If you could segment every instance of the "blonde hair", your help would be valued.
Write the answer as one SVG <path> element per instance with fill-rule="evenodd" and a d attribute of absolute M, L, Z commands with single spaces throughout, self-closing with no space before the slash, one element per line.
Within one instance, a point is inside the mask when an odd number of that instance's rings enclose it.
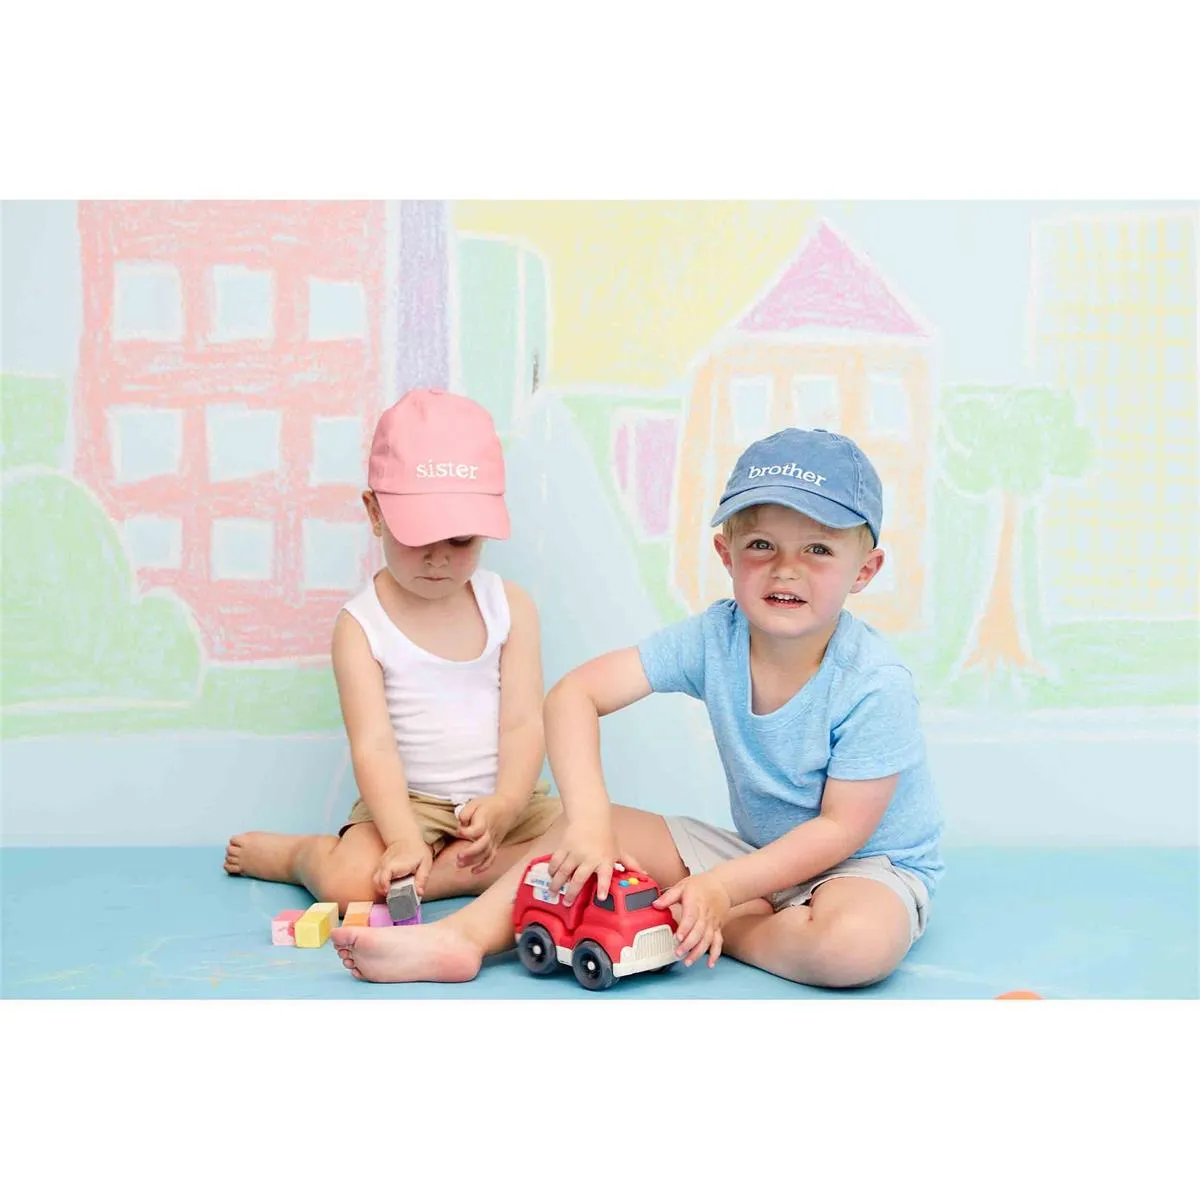
<path fill-rule="evenodd" d="M 763 505 L 754 505 L 747 508 L 737 511 L 725 520 L 722 525 L 722 533 L 727 539 L 736 536 L 739 531 L 750 525 Z"/>
<path fill-rule="evenodd" d="M 722 523 L 722 534 L 728 539 L 735 537 L 740 532 L 753 524 L 760 510 L 771 505 L 762 504 L 750 506 L 734 513 Z M 862 547 L 866 550 L 874 548 L 876 543 L 866 522 L 849 528 L 857 534 Z M 822 525 L 822 529 L 829 529 L 829 533 L 842 533 L 848 530 L 836 530 Z"/>

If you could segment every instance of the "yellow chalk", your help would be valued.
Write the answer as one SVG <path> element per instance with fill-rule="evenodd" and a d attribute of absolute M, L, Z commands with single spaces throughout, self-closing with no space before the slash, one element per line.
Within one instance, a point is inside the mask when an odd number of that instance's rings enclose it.
<path fill-rule="evenodd" d="M 323 912 L 315 913 L 310 910 L 297 920 L 294 927 L 295 945 L 300 948 L 319 948 L 328 940 L 331 930 L 329 914 Z"/>
<path fill-rule="evenodd" d="M 369 901 L 361 901 L 359 902 L 350 902 L 347 906 L 345 915 L 342 921 L 343 927 L 352 925 L 365 926 L 369 925 L 369 918 L 373 904 Z"/>
<path fill-rule="evenodd" d="M 307 948 L 319 948 L 328 940 L 332 927 L 337 923 L 337 904 L 332 902 L 319 902 L 313 904 L 294 924 L 296 947 Z"/>

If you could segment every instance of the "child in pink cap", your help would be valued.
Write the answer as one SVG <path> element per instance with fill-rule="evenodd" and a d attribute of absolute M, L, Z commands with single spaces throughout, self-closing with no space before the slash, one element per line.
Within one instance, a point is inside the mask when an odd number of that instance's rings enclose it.
<path fill-rule="evenodd" d="M 517 861 L 562 812 L 538 777 L 544 757 L 539 629 L 536 608 L 525 590 L 478 565 L 484 539 L 509 537 L 503 454 L 489 413 L 470 399 L 435 389 L 412 390 L 381 416 L 374 436 L 363 502 L 387 565 L 340 611 L 333 633 L 332 661 L 360 796 L 338 836 L 248 832 L 230 839 L 224 863 L 226 872 L 303 885 L 318 899 L 345 904 L 381 897 L 394 880 L 413 875 L 419 896 L 428 899 L 479 893 Z"/>

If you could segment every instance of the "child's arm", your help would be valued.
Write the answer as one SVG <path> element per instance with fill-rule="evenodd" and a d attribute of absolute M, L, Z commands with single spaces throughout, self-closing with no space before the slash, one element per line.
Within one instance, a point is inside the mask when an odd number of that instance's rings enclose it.
<path fill-rule="evenodd" d="M 542 714 L 543 686 L 538 615 L 535 605 L 523 587 L 505 581 L 511 619 L 510 632 L 500 654 L 500 707 L 497 781 L 493 795 L 473 798 L 460 812 L 458 836 L 474 842 L 471 848 L 458 855 L 458 864 L 479 873 L 488 866 L 505 837 L 528 804 L 539 775 L 545 755 Z"/>
<path fill-rule="evenodd" d="M 576 894 L 591 873 L 597 876 L 597 895 L 602 899 L 607 895 L 615 860 L 636 867 L 634 860 L 618 853 L 613 835 L 609 800 L 602 773 L 598 719 L 644 698 L 652 691 L 636 646 L 604 654 L 573 670 L 561 679 L 547 696 L 544 708 L 547 749 L 568 821 L 568 830 L 550 862 L 552 890 L 565 889 L 569 898 Z"/>
<path fill-rule="evenodd" d="M 895 791 L 898 775 L 879 779 L 850 781 L 830 778 L 825 783 L 819 815 L 751 854 L 723 863 L 709 873 L 726 889 L 732 906 L 760 897 L 812 878 L 849 857 L 865 845 L 881 821 Z"/>
<path fill-rule="evenodd" d="M 357 785 L 386 849 L 380 867 L 387 863 L 400 875 L 415 873 L 421 891 L 432 862 L 409 802 L 407 781 L 387 709 L 382 672 L 357 621 L 349 613 L 341 612 L 335 624 L 332 646 L 332 662 Z M 383 892 L 391 879 L 375 879 Z"/>
<path fill-rule="evenodd" d="M 896 788 L 898 774 L 879 779 L 854 781 L 828 778 L 823 789 L 820 814 L 755 852 L 725 862 L 705 873 L 687 877 L 661 895 L 654 905 L 663 909 L 677 902 L 683 907 L 677 930 L 679 953 L 688 965 L 707 951 L 710 965 L 714 965 L 721 950 L 720 926 L 729 908 L 810 879 L 847 858 L 865 845 L 882 819 Z"/>

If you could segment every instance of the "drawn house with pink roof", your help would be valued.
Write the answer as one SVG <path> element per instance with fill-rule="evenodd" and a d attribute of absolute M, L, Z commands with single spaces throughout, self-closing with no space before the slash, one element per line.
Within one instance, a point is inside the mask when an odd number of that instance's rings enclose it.
<path fill-rule="evenodd" d="M 81 203 L 78 218 L 82 249 L 84 318 L 74 412 L 77 477 L 91 488 L 122 533 L 141 589 L 163 586 L 177 593 L 195 613 L 209 658 L 239 663 L 327 655 L 333 618 L 346 595 L 368 577 L 370 548 L 359 496 L 365 484 L 366 448 L 382 403 L 381 341 L 384 259 L 384 204 L 377 202 L 217 202 Z"/>
<path fill-rule="evenodd" d="M 909 310 L 866 257 L 852 249 L 827 223 L 821 222 L 765 293 L 694 361 L 676 481 L 673 582 L 690 610 L 697 611 L 729 592 L 728 577 L 712 549 L 708 523 L 738 453 L 756 439 L 780 427 L 822 428 L 847 434 L 864 449 L 880 473 L 886 491 L 882 544 L 888 557 L 885 567 L 864 593 L 851 601 L 856 613 L 882 629 L 896 631 L 917 627 L 924 587 L 926 520 L 925 494 L 931 448 L 932 343 L 929 328 Z"/>

